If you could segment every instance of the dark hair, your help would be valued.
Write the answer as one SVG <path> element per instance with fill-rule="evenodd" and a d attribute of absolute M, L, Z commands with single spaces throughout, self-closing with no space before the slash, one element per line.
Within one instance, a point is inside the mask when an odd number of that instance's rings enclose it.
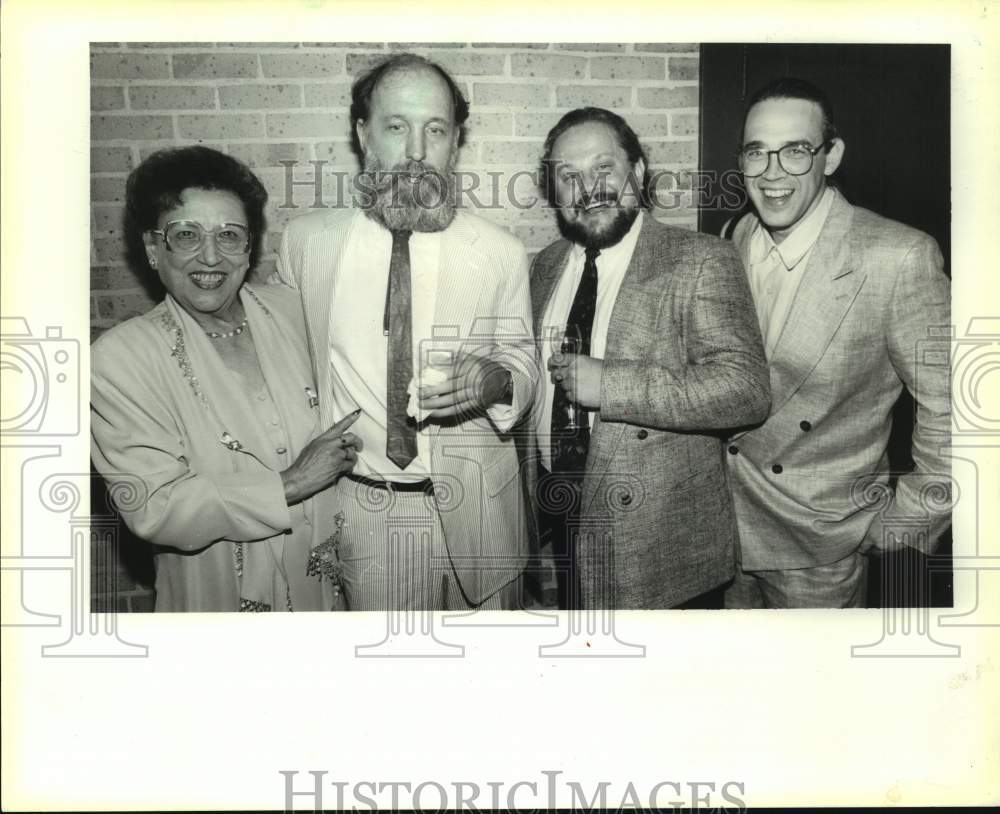
<path fill-rule="evenodd" d="M 742 143 L 747 117 L 751 108 L 757 103 L 771 99 L 799 99 L 815 103 L 820 107 L 822 118 L 822 138 L 825 143 L 839 137 L 834 123 L 832 104 L 827 96 L 820 88 L 805 80 L 787 76 L 773 80 L 762 87 L 751 98 L 745 111 L 739 139 Z"/>
<path fill-rule="evenodd" d="M 395 72 L 416 69 L 430 70 L 438 74 L 449 88 L 452 100 L 453 122 L 459 129 L 459 146 L 464 143 L 465 133 L 464 125 L 469 115 L 469 105 L 458 85 L 441 66 L 417 54 L 407 52 L 394 55 L 380 62 L 359 77 L 352 86 L 351 95 L 350 118 L 352 145 L 357 155 L 362 158 L 363 154 L 357 135 L 357 121 L 368 121 L 370 114 L 371 99 L 380 81 Z"/>
<path fill-rule="evenodd" d="M 556 205 L 555 184 L 551 164 L 551 157 L 555 143 L 562 134 L 573 127 L 585 123 L 596 122 L 604 124 L 614 131 L 619 144 L 624 151 L 630 163 L 634 165 L 642 158 L 645 169 L 638 194 L 641 207 L 647 208 L 650 204 L 650 192 L 651 174 L 649 168 L 649 161 L 636 133 L 622 117 L 606 109 L 594 107 L 584 107 L 575 109 L 565 114 L 549 132 L 544 142 L 543 153 L 539 168 L 539 185 L 549 205 Z"/>
<path fill-rule="evenodd" d="M 134 270 L 151 273 L 143 241 L 143 233 L 156 228 L 160 216 L 182 204 L 181 194 L 188 189 L 218 190 L 232 193 L 241 200 L 246 214 L 251 237 L 250 270 L 254 268 L 259 258 L 265 223 L 264 208 L 268 198 L 267 191 L 251 170 L 237 159 L 202 145 L 158 150 L 132 171 L 127 180 L 124 225 L 128 261 Z"/>

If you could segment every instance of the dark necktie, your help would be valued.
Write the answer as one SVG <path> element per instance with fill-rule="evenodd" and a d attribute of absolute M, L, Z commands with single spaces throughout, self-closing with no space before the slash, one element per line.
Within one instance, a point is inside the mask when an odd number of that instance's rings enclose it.
<path fill-rule="evenodd" d="M 393 240 L 382 332 L 388 337 L 387 364 L 387 431 L 386 456 L 402 470 L 417 456 L 417 435 L 415 421 L 407 415 L 408 396 L 407 389 L 412 377 L 411 288 L 408 241 L 411 233 L 407 231 L 392 231 Z"/>
<path fill-rule="evenodd" d="M 590 438 L 590 431 L 587 417 L 579 407 L 575 408 L 579 417 L 577 430 L 570 428 L 570 414 L 572 406 L 561 386 L 556 384 L 554 393 L 551 428 L 552 440 L 552 471 L 563 473 L 584 473 Z M 566 334 L 570 339 L 579 335 L 578 354 L 589 355 L 591 348 L 591 338 L 596 307 L 598 286 L 598 276 L 596 260 L 601 250 L 594 248 L 586 248 L 583 273 L 568 316 Z"/>

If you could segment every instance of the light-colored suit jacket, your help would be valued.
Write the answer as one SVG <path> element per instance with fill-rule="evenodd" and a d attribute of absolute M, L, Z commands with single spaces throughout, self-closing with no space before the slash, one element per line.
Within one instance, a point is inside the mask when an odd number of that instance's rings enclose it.
<path fill-rule="evenodd" d="M 123 519 L 136 535 L 156 545 L 156 607 L 158 611 L 240 611 L 242 600 L 264 603 L 276 610 L 286 609 L 286 579 L 294 610 L 328 610 L 333 603 L 320 581 L 306 572 L 310 550 L 335 531 L 334 515 L 318 511 L 313 498 L 288 507 L 280 475 L 317 433 L 317 410 L 310 406 L 304 390 L 313 386 L 299 299 L 284 287 L 264 285 L 241 293 L 261 369 L 280 419 L 277 427 L 266 427 L 202 328 L 170 297 L 145 314 L 122 323 L 101 336 L 91 348 L 91 423 L 93 464 L 108 482 L 110 493 L 125 497 L 119 505 Z"/>
<path fill-rule="evenodd" d="M 867 535 L 879 538 L 887 526 L 908 534 L 908 542 L 927 551 L 949 522 L 947 492 L 951 468 L 942 450 L 950 439 L 949 362 L 949 285 L 937 245 L 927 234 L 850 204 L 838 193 L 813 251 L 769 363 L 772 395 L 771 415 L 763 425 L 732 440 L 730 463 L 745 569 L 791 569 L 832 563 L 857 550 Z M 890 491 L 887 450 L 893 407 L 905 384 L 918 405 L 911 449 L 916 471 L 899 476 L 894 492 Z M 752 213 L 741 220 L 732 235 L 747 268 L 750 239 L 759 219 Z"/>
<path fill-rule="evenodd" d="M 511 425 L 531 406 L 538 375 L 532 335 L 526 253 L 521 243 L 508 232 L 476 216 L 461 211 L 442 236 L 441 260 L 434 325 L 455 338 L 455 346 L 478 352 L 489 346 L 494 358 L 513 372 L 513 418 L 498 426 L 487 415 L 459 422 L 430 423 L 431 476 L 439 488 L 435 493 L 449 556 L 467 600 L 476 605 L 519 575 L 527 557 L 526 512 Z M 322 395 L 331 392 L 330 349 L 330 313 L 335 275 L 352 271 L 339 268 L 357 210 L 317 211 L 291 221 L 285 232 L 279 254 L 278 273 L 284 283 L 301 290 L 309 344 L 320 394 L 321 419 L 325 428 L 343 417 L 332 414 L 331 401 Z M 414 337 L 414 343 L 431 338 Z"/>
<path fill-rule="evenodd" d="M 600 412 L 595 412 L 582 499 L 582 530 L 577 549 L 585 607 L 668 608 L 728 581 L 734 572 L 736 527 L 726 471 L 722 438 L 729 429 L 765 419 L 769 403 L 767 369 L 749 288 L 732 245 L 713 237 L 659 224 L 647 214 L 613 309 L 604 357 Z M 540 253 L 533 264 L 531 283 L 534 323 L 537 336 L 548 301 L 566 264 L 571 242 L 561 239 Z M 537 500 L 547 500 L 543 482 L 532 487 Z"/>

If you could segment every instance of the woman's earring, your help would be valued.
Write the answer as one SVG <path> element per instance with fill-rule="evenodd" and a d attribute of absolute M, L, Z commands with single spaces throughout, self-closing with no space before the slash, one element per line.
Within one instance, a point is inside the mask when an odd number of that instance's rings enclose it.
<path fill-rule="evenodd" d="M 157 264 L 156 258 L 152 256 L 151 255 L 148 259 L 149 264 L 152 268 L 156 268 Z"/>

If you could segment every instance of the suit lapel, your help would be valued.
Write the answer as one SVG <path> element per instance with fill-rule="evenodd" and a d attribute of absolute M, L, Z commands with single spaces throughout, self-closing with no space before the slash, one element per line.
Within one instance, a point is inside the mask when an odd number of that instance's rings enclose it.
<path fill-rule="evenodd" d="M 535 261 L 530 278 L 530 291 L 532 310 L 534 335 L 540 339 L 542 328 L 542 321 L 549 302 L 567 262 L 567 257 L 572 247 L 570 241 L 562 240 L 558 248 L 549 255 L 540 255 Z"/>
<path fill-rule="evenodd" d="M 229 443 L 239 445 L 231 454 L 249 456 L 272 471 L 280 470 L 280 463 L 243 390 L 198 325 L 168 293 L 163 303 L 146 315 L 156 327 L 158 335 L 164 340 L 179 365 L 179 372 L 200 394 L 199 399 L 218 426 L 220 445 Z M 240 297 L 246 309 L 246 316 L 258 342 L 274 336 L 275 330 L 254 299 L 241 292 Z M 268 539 L 267 544 L 276 568 L 283 573 L 284 535 L 279 534 Z M 266 355 L 258 349 L 258 357 L 266 382 L 282 382 L 285 377 L 267 379 L 269 367 L 265 360 Z M 257 557 L 263 552 L 255 552 L 249 556 Z"/>
<path fill-rule="evenodd" d="M 854 209 L 836 192 L 834 203 L 810 257 L 780 336 L 769 361 L 772 393 L 772 414 L 776 413 L 803 384 L 822 357 L 863 284 L 865 275 L 856 271 L 856 256 L 852 250 L 851 229 Z"/>
<path fill-rule="evenodd" d="M 631 320 L 626 316 L 638 310 L 637 306 L 649 296 L 649 290 L 645 287 L 652 276 L 663 273 L 662 266 L 672 264 L 663 256 L 669 248 L 667 236 L 658 241 L 656 233 L 661 226 L 645 213 L 634 250 L 614 304 L 606 342 L 606 356 L 615 358 L 620 347 L 625 341 L 632 329 Z M 662 253 L 659 259 L 655 256 L 658 252 Z"/>
<path fill-rule="evenodd" d="M 487 278 L 496 272 L 485 263 L 481 247 L 476 245 L 480 235 L 469 219 L 459 212 L 452 225 L 442 234 L 438 264 L 439 270 L 434 297 L 434 316 L 431 340 L 434 347 L 440 342 L 440 347 L 449 349 L 458 344 L 455 340 L 463 339 L 475 333 L 475 315 L 492 313 L 491 309 L 481 307 L 479 299 L 469 294 L 473 291 L 480 292 L 493 291 L 495 287 L 487 283 Z M 427 426 L 433 450 L 442 430 L 442 423 L 430 422 Z M 415 342 L 427 341 L 426 337 L 414 337 Z"/>
<path fill-rule="evenodd" d="M 166 344 L 178 365 L 178 375 L 186 379 L 207 411 L 218 424 L 218 444 L 236 441 L 242 453 L 251 455 L 268 468 L 276 469 L 278 464 L 267 438 L 234 375 L 225 365 L 205 333 L 189 314 L 168 294 L 164 302 L 148 315 Z M 261 324 L 256 305 L 247 305 L 247 315 L 253 331 Z"/>
<path fill-rule="evenodd" d="M 470 291 L 484 292 L 488 287 L 484 278 L 493 272 L 485 264 L 479 247 L 474 246 L 479 236 L 468 220 L 459 213 L 451 227 L 442 234 L 439 262 L 439 271 L 434 309 L 434 327 L 459 326 L 470 326 L 475 314 L 479 312 L 477 298 L 469 296 Z"/>
<path fill-rule="evenodd" d="M 307 255 L 303 265 L 304 271 L 300 284 L 309 341 L 309 349 L 315 370 L 320 397 L 320 407 L 324 426 L 329 426 L 336 420 L 331 411 L 331 399 L 327 397 L 333 390 L 329 362 L 329 333 L 334 283 L 341 270 L 342 260 L 348 244 L 355 219 L 359 212 L 350 217 L 338 218 L 329 228 L 313 236 L 306 249 Z"/>

